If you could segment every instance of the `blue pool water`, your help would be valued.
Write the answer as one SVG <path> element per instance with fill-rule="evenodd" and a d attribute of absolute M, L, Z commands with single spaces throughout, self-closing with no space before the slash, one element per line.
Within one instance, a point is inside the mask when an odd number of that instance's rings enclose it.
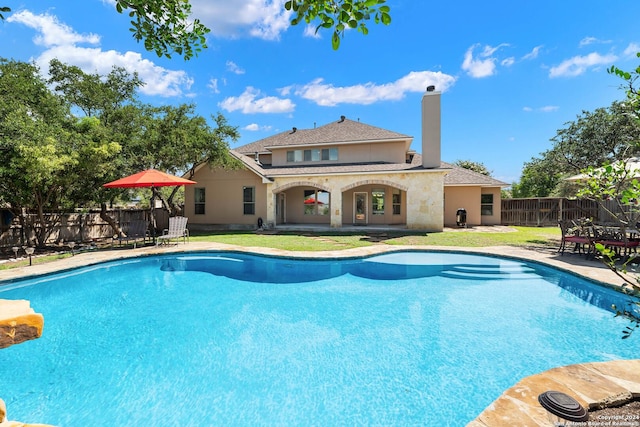
<path fill-rule="evenodd" d="M 605 309 L 613 303 L 624 306 L 626 298 L 610 290 L 547 267 L 508 259 L 451 253 L 401 252 L 361 259 L 312 261 L 262 257 L 235 253 L 212 252 L 151 257 L 108 263 L 30 280 L 0 284 L 0 299 L 29 299 L 33 308 L 45 316 L 43 337 L 0 351 L 0 396 L 6 401 L 11 419 L 70 427 L 91 425 L 144 426 L 376 425 L 465 426 L 507 388 L 526 376 L 560 365 L 639 357 L 640 343 L 637 337 L 622 341 L 620 332 L 628 324 Z"/>

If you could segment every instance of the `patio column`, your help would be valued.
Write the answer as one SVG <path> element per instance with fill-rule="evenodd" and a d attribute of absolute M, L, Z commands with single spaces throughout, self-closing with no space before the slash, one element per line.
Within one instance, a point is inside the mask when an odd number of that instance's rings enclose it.
<path fill-rule="evenodd" d="M 274 183 L 272 182 L 266 182 L 266 217 L 265 224 L 273 227 L 276 223 L 276 197 L 277 195 L 273 193 Z"/>
<path fill-rule="evenodd" d="M 332 188 L 331 193 L 331 209 L 330 226 L 333 228 L 342 228 L 342 193 L 340 188 Z"/>

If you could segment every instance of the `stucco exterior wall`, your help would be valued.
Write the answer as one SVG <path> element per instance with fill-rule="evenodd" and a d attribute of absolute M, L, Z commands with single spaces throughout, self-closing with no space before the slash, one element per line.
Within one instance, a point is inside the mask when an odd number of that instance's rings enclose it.
<path fill-rule="evenodd" d="M 406 141 L 392 141 L 394 142 L 372 143 L 364 143 L 348 145 L 332 145 L 312 146 L 301 148 L 296 148 L 288 147 L 280 149 L 276 148 L 272 149 L 272 158 L 273 166 L 289 166 L 293 163 L 287 161 L 286 155 L 287 151 L 293 150 L 338 148 L 338 161 L 295 162 L 296 165 L 310 165 L 344 163 L 366 163 L 375 162 L 404 163 L 406 150 L 408 145 Z"/>
<path fill-rule="evenodd" d="M 459 208 L 464 208 L 467 212 L 467 225 L 481 225 L 480 207 L 481 187 L 455 186 L 457 187 L 446 187 L 444 190 L 445 205 L 444 224 L 448 226 L 456 226 L 456 213 Z"/>
<path fill-rule="evenodd" d="M 185 214 L 189 219 L 189 224 L 224 225 L 232 224 L 245 225 L 255 225 L 258 218 L 267 218 L 267 195 L 266 186 L 256 174 L 246 170 L 239 170 L 229 171 L 221 169 L 212 170 L 206 166 L 197 171 L 193 179 L 197 184 L 185 188 Z M 255 215 L 247 215 L 243 214 L 243 189 L 246 185 L 255 187 Z M 205 214 L 195 214 L 194 201 L 194 192 L 196 188 L 205 188 Z"/>
<path fill-rule="evenodd" d="M 445 203 L 444 224 L 448 226 L 456 226 L 456 213 L 459 208 L 464 208 L 467 212 L 467 224 L 472 226 L 475 225 L 493 225 L 500 224 L 501 218 L 500 188 L 487 188 L 467 186 L 447 186 L 444 190 Z M 481 215 L 481 202 L 482 194 L 493 194 L 493 215 Z"/>
<path fill-rule="evenodd" d="M 482 215 L 482 225 L 496 225 L 501 224 L 501 188 L 482 188 L 482 194 L 493 194 L 493 215 Z"/>

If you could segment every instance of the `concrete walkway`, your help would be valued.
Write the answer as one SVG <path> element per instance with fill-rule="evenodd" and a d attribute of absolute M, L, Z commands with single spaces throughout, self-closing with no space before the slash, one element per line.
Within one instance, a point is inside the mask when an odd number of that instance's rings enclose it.
<path fill-rule="evenodd" d="M 215 250 L 227 250 L 289 257 L 316 258 L 337 258 L 367 256 L 393 251 L 416 250 L 459 252 L 501 256 L 546 264 L 609 285 L 622 285 L 622 280 L 600 262 L 572 254 L 560 255 L 554 249 L 538 250 L 501 246 L 476 248 L 437 247 L 429 246 L 395 246 L 381 244 L 360 248 L 342 250 L 311 252 L 294 252 L 265 248 L 255 248 L 215 243 L 188 243 L 169 246 L 154 246 L 131 249 L 83 252 L 68 258 L 48 263 L 0 271 L 0 281 L 46 274 L 107 261 L 155 254 Z M 640 397 L 640 360 L 633 360 L 577 365 L 557 368 L 522 380 L 507 391 L 467 426 L 474 427 L 522 426 L 550 426 L 545 410 L 537 403 L 537 395 L 551 389 L 567 393 L 577 398 L 583 405 L 588 406 L 608 397 L 632 394 Z"/>

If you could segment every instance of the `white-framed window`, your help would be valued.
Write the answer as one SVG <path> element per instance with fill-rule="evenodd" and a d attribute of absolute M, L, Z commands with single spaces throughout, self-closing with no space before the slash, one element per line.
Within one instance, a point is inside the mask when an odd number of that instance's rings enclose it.
<path fill-rule="evenodd" d="M 482 194 L 481 197 L 481 215 L 484 216 L 492 216 L 493 214 L 493 194 Z"/>
<path fill-rule="evenodd" d="M 255 187 L 243 186 L 243 215 L 255 215 Z"/>
<path fill-rule="evenodd" d="M 197 187 L 199 188 L 194 188 L 194 213 L 197 215 L 205 215 L 205 188 Z"/>
<path fill-rule="evenodd" d="M 288 163 L 295 162 L 309 162 L 332 161 L 338 161 L 338 148 L 329 148 L 327 149 L 317 149 L 295 150 L 291 150 L 287 151 L 286 156 L 286 160 Z"/>

